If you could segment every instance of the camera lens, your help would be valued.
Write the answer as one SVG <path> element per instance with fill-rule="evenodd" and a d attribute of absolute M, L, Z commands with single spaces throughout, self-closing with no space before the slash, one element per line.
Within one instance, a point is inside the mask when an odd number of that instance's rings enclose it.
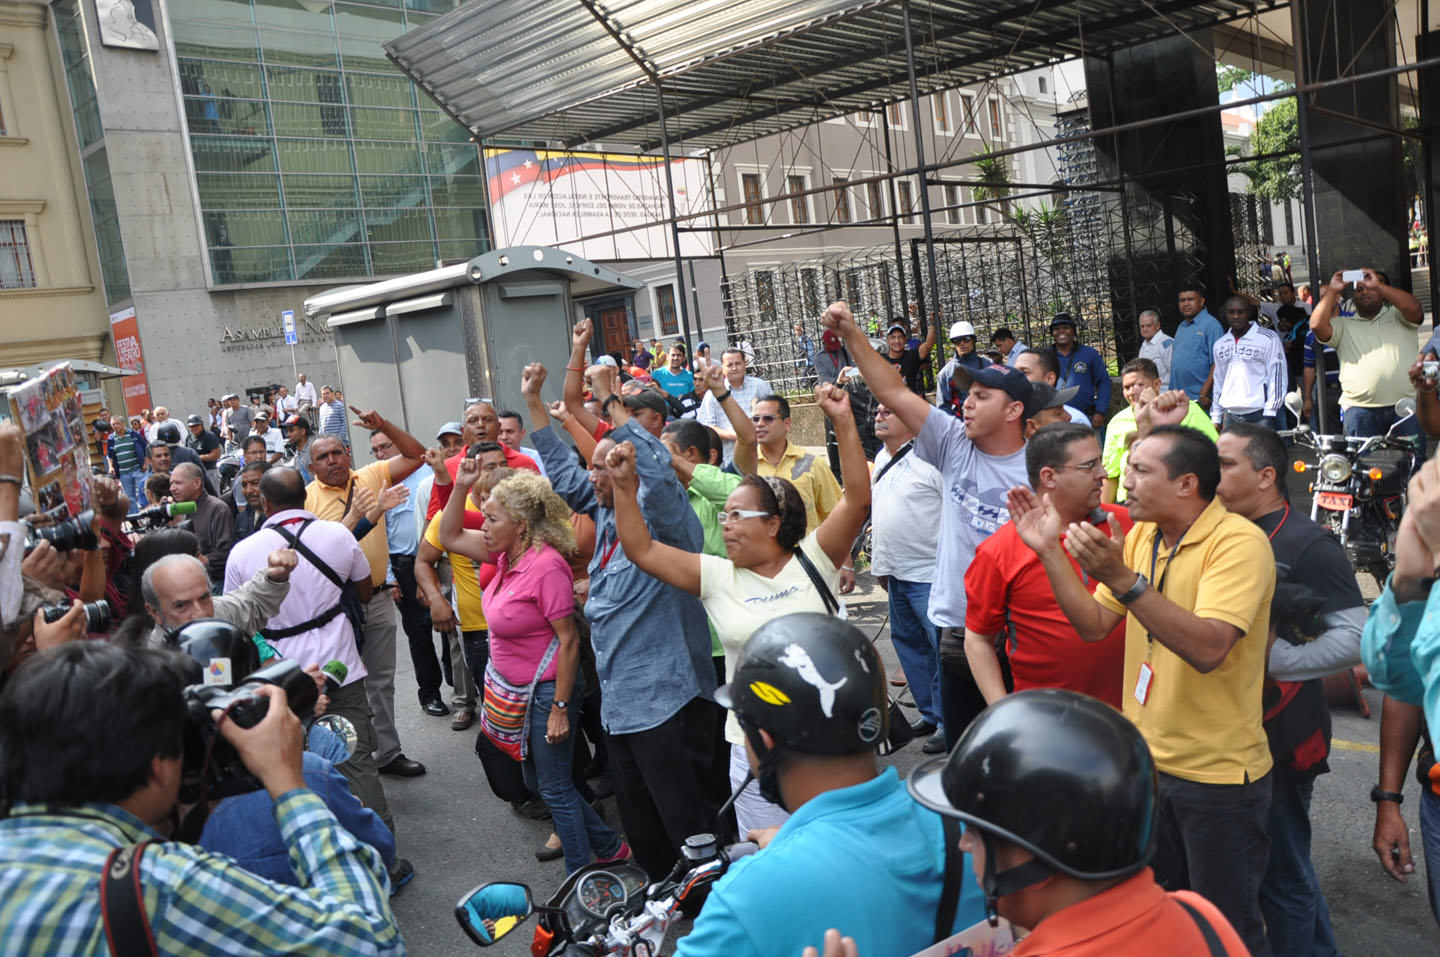
<path fill-rule="evenodd" d="M 49 541 L 57 551 L 94 550 L 98 547 L 98 539 L 92 526 L 94 516 L 92 511 L 85 511 L 75 518 L 62 521 L 49 526 L 43 526 L 35 529 L 34 533 L 35 539 Z"/>
<path fill-rule="evenodd" d="M 83 603 L 87 634 L 97 634 L 109 631 L 113 620 L 112 612 L 108 601 L 102 599 L 94 602 Z M 63 602 L 45 606 L 42 610 L 44 622 L 53 624 L 68 614 L 72 606 Z"/>

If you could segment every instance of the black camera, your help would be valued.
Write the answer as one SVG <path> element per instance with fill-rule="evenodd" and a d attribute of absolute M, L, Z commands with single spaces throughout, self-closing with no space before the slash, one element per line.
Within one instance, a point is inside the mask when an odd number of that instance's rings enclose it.
<path fill-rule="evenodd" d="M 226 711 L 227 719 L 244 728 L 251 728 L 263 720 L 268 711 L 269 699 L 257 693 L 259 686 L 272 684 L 285 690 L 290 709 L 301 719 L 311 716 L 318 697 L 318 689 L 313 679 L 294 660 L 282 659 L 254 672 L 240 685 L 230 689 L 221 684 L 191 684 L 184 692 L 188 715 L 185 731 L 184 752 L 180 798 L 185 804 L 205 799 L 218 799 L 261 789 L 261 783 L 244 765 L 234 747 L 221 736 L 210 714 L 212 708 Z M 212 659 L 210 663 L 201 667 L 206 677 L 225 680 L 223 659 Z"/>
<path fill-rule="evenodd" d="M 87 633 L 98 634 L 108 632 L 112 626 L 113 614 L 109 601 L 103 599 L 93 602 L 87 602 L 83 604 Z M 42 607 L 44 622 L 52 624 L 68 614 L 72 606 L 67 603 L 58 603 Z"/>
<path fill-rule="evenodd" d="M 49 541 L 57 551 L 66 552 L 78 549 L 92 551 L 99 547 L 98 537 L 93 528 L 94 514 L 93 510 L 86 510 L 74 518 L 58 521 L 53 524 L 34 528 L 28 532 L 25 548 L 27 554 L 41 541 Z"/>

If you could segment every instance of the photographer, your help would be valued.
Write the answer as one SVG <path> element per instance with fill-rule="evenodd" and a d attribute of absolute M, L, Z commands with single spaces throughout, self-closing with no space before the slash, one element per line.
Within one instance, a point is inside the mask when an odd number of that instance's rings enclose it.
<path fill-rule="evenodd" d="M 122 930 L 116 914 L 139 907 L 141 926 L 127 925 L 134 938 L 116 938 L 116 952 L 209 953 L 401 953 L 404 946 L 390 910 L 381 855 L 346 832 L 303 779 L 301 726 L 280 688 L 264 687 L 258 692 L 272 700 L 264 720 L 246 730 L 213 711 L 219 730 L 274 800 L 274 813 L 299 876 L 300 888 L 268 882 L 192 845 L 162 840 L 177 805 L 182 769 L 182 733 L 187 717 L 180 673 L 171 654 L 145 650 L 126 651 L 102 642 L 81 642 L 45 654 L 26 664 L 0 696 L 0 780 L 11 807 L 0 828 L 0 923 L 6 928 L 6 952 L 29 955 L 112 953 L 106 934 Z M 126 893 L 131 883 L 109 888 L 109 922 L 101 904 L 101 883 L 115 861 L 132 861 L 141 894 Z"/>

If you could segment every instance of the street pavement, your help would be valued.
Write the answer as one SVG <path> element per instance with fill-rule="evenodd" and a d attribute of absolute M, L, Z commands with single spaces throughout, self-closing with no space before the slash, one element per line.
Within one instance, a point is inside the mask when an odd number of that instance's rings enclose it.
<path fill-rule="evenodd" d="M 406 754 L 427 764 L 429 773 L 416 779 L 385 778 L 386 791 L 397 823 L 399 852 L 416 863 L 417 876 L 391 901 L 412 955 L 461 955 L 477 949 L 458 927 L 452 911 L 457 900 L 474 886 L 495 880 L 527 883 L 542 902 L 564 878 L 563 860 L 540 864 L 532 853 L 549 836 L 548 822 L 525 821 L 490 793 L 472 747 L 477 730 L 451 732 L 448 718 L 427 717 L 417 706 L 412 668 L 401 641 L 396 712 Z M 1407 884 L 1392 881 L 1382 870 L 1370 847 L 1374 815 L 1368 792 L 1377 779 L 1380 696 L 1373 690 L 1365 691 L 1374 717 L 1365 720 L 1352 705 L 1335 706 L 1332 772 L 1318 779 L 1313 799 L 1314 863 L 1328 899 L 1341 952 L 1352 955 L 1440 953 L 1440 932 L 1430 914 L 1425 896 L 1423 854 L 1416 816 L 1419 788 L 1412 775 L 1407 776 L 1403 808 L 1418 869 Z M 885 624 L 885 594 L 862 572 L 859 589 L 849 602 L 853 623 L 876 639 L 888 674 L 897 666 Z M 534 920 L 489 949 L 493 954 L 520 957 L 527 953 Z M 896 755 L 881 759 L 907 774 L 922 758 L 917 741 Z M 616 821 L 613 799 L 604 802 L 610 821 Z M 1369 594 L 1376 591 L 1368 576 L 1361 576 Z M 856 862 L 857 876 L 866 873 L 864 862 Z"/>

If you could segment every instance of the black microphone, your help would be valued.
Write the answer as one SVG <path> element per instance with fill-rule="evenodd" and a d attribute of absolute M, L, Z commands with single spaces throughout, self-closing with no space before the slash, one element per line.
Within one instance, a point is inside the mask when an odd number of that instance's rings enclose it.
<path fill-rule="evenodd" d="M 321 671 L 324 676 L 324 693 L 331 696 L 340 689 L 348 676 L 348 667 L 341 661 L 332 659 L 322 666 Z"/>

